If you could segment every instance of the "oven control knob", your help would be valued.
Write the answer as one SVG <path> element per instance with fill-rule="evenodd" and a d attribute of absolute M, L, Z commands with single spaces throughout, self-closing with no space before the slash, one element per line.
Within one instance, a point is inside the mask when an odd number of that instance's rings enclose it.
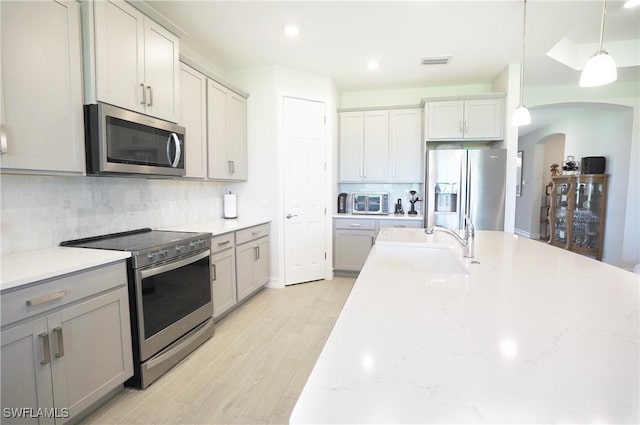
<path fill-rule="evenodd" d="M 166 249 L 162 250 L 159 253 L 162 258 L 167 258 L 169 254 L 169 251 Z"/>
<path fill-rule="evenodd" d="M 154 262 L 159 260 L 160 254 L 159 252 L 152 252 L 148 254 L 148 259 Z"/>
<path fill-rule="evenodd" d="M 183 245 L 177 245 L 175 249 L 177 254 L 183 254 L 185 252 L 185 248 L 187 248 Z"/>
<path fill-rule="evenodd" d="M 195 249 L 199 248 L 198 243 L 198 241 L 191 241 L 190 243 L 190 247 L 191 249 Z"/>
<path fill-rule="evenodd" d="M 207 246 L 207 240 L 200 240 L 199 243 L 200 243 L 200 247 L 202 248 L 206 248 Z"/>

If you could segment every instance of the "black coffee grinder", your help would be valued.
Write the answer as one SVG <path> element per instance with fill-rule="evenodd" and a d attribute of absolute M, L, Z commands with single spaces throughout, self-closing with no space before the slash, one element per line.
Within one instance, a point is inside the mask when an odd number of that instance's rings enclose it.
<path fill-rule="evenodd" d="M 403 215 L 404 215 L 404 212 L 402 204 L 402 201 L 399 197 L 395 205 L 395 209 L 394 214 Z"/>
<path fill-rule="evenodd" d="M 413 190 L 410 191 L 411 197 L 409 201 L 411 205 L 410 211 L 407 213 L 410 215 L 417 215 L 417 211 L 415 209 L 415 203 L 421 200 L 419 198 L 417 195 L 417 192 Z"/>

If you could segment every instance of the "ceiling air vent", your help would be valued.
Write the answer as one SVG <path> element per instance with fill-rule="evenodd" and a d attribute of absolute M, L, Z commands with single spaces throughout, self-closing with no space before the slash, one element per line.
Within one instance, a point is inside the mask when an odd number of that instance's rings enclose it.
<path fill-rule="evenodd" d="M 423 57 L 421 61 L 422 65 L 443 65 L 448 64 L 449 60 L 452 56 L 434 56 L 430 57 Z"/>

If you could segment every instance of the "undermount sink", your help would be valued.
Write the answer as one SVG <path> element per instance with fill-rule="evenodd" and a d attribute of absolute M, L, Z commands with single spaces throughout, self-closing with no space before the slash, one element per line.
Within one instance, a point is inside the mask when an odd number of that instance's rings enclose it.
<path fill-rule="evenodd" d="M 376 243 L 376 251 L 379 255 L 377 263 L 381 266 L 390 268 L 419 273 L 459 274 L 469 274 L 463 263 L 449 249 L 440 247 L 433 245 L 429 246 L 423 245 L 406 246 L 394 245 L 381 245 Z"/>

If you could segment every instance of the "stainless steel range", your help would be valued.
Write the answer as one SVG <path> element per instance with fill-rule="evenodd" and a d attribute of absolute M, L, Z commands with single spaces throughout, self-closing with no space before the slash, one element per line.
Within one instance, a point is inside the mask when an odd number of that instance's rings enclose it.
<path fill-rule="evenodd" d="M 214 331 L 212 318 L 213 312 L 211 279 L 210 246 L 211 234 L 152 230 L 147 228 L 133 231 L 62 242 L 62 246 L 128 251 L 133 255 L 128 261 L 128 279 L 133 345 L 134 375 L 126 384 L 144 389 L 201 344 L 212 336 Z"/>

